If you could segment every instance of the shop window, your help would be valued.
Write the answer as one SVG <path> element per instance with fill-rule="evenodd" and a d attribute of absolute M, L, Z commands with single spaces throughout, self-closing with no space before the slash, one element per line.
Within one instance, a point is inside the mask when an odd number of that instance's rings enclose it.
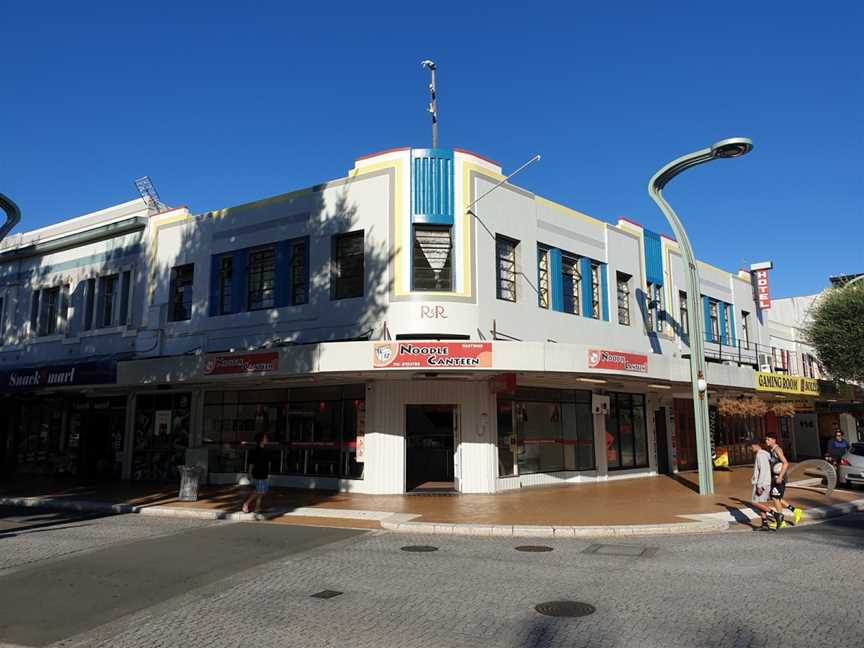
<path fill-rule="evenodd" d="M 363 297 L 365 280 L 364 269 L 364 231 L 333 236 L 333 258 L 331 270 L 331 299 L 337 299 Z"/>
<path fill-rule="evenodd" d="M 496 298 L 512 302 L 517 302 L 517 280 L 516 257 L 518 241 L 498 235 L 496 239 Z"/>
<path fill-rule="evenodd" d="M 233 258 L 229 253 L 221 257 L 219 265 L 219 277 L 218 292 L 219 304 L 218 313 L 223 315 L 232 313 L 232 306 L 233 294 L 232 290 L 233 276 Z"/>
<path fill-rule="evenodd" d="M 300 305 L 308 303 L 309 297 L 309 278 L 307 241 L 303 239 L 291 242 L 291 305 Z"/>
<path fill-rule="evenodd" d="M 589 470 L 594 468 L 593 436 L 593 421 L 590 392 L 562 390 L 520 389 L 513 397 L 498 397 L 498 452 L 499 476 L 548 472 Z"/>
<path fill-rule="evenodd" d="M 191 319 L 193 299 L 194 267 L 194 263 L 172 268 L 171 272 L 170 287 L 169 321 L 185 321 Z"/>
<path fill-rule="evenodd" d="M 413 256 L 413 291 L 451 291 L 453 287 L 452 264 L 452 235 L 450 226 L 438 226 L 416 225 L 414 229 Z"/>
<path fill-rule="evenodd" d="M 158 481 L 173 481 L 179 478 L 177 466 L 185 464 L 185 453 L 189 443 L 189 438 L 191 411 L 191 396 L 187 393 L 172 394 L 140 395 L 136 396 L 131 474 L 132 480 Z"/>
<path fill-rule="evenodd" d="M 276 256 L 274 247 L 270 246 L 250 251 L 248 256 L 247 303 L 248 310 L 257 310 L 271 308 L 275 305 L 274 290 Z"/>
<path fill-rule="evenodd" d="M 580 312 L 580 294 L 581 280 L 580 261 L 578 257 L 562 254 L 561 271 L 561 277 L 563 289 L 563 311 L 569 313 L 578 315 Z"/>
<path fill-rule="evenodd" d="M 538 244 L 537 254 L 538 252 L 538 305 L 542 308 L 549 309 L 550 305 L 550 271 L 549 248 Z"/>
<path fill-rule="evenodd" d="M 630 308 L 631 290 L 630 288 L 631 276 L 621 272 L 616 272 L 617 292 L 617 297 L 618 319 L 619 324 L 629 326 L 630 324 Z"/>
<path fill-rule="evenodd" d="M 607 463 L 610 470 L 648 467 L 648 450 L 644 395 L 613 393 L 610 397 L 610 408 L 606 418 L 606 443 Z"/>
<path fill-rule="evenodd" d="M 204 444 L 218 447 L 217 464 L 211 471 L 237 473 L 246 471 L 248 454 L 258 433 L 265 432 L 269 438 L 267 448 L 271 472 L 275 474 L 318 476 L 363 479 L 363 461 L 357 462 L 358 438 L 365 434 L 365 405 L 363 385 L 324 388 L 251 390 L 206 393 L 204 409 Z"/>
<path fill-rule="evenodd" d="M 685 336 L 689 335 L 689 319 L 687 299 L 687 293 L 684 291 L 679 291 L 679 320 L 681 335 Z"/>

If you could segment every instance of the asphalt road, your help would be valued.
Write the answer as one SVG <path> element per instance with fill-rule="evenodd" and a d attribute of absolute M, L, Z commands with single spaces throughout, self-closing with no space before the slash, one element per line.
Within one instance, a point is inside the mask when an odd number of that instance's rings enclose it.
<path fill-rule="evenodd" d="M 624 540 L 529 540 L 367 533 L 280 525 L 184 522 L 134 516 L 62 521 L 58 541 L 74 540 L 75 553 L 34 558 L 25 532 L 5 538 L 0 528 L 0 557 L 23 552 L 29 562 L 0 572 L 0 640 L 31 646 L 54 645 L 66 648 L 234 648 L 238 647 L 467 648 L 637 647 L 642 648 L 746 647 L 759 648 L 860 648 L 864 643 L 864 622 L 860 613 L 864 592 L 864 513 L 776 533 L 739 531 L 711 535 L 631 538 Z M 554 618 L 537 613 L 536 604 L 559 599 L 593 604 L 597 611 L 583 618 Z M 79 547 L 86 528 L 104 544 L 88 549 Z M 514 549 L 523 544 L 550 546 L 552 551 L 528 554 Z M 405 553 L 401 546 L 435 545 L 437 552 Z M 54 534 L 50 526 L 32 527 L 32 538 Z M 329 600 L 310 596 L 324 589 L 341 593 Z M 14 521 L 5 524 L 44 524 L 46 519 Z M 151 534 L 146 540 L 129 540 L 135 534 Z"/>
<path fill-rule="evenodd" d="M 359 532 L 340 529 L 264 524 L 222 523 L 178 530 L 169 526 L 167 535 L 136 541 L 124 541 L 70 557 L 35 564 L 0 577 L 0 641 L 30 646 L 44 646 L 228 577 L 257 565 L 309 550 L 324 544 L 356 536 Z M 0 512 L 0 552 L 5 539 L 54 530 L 59 531 L 107 522 L 107 517 L 33 512 L 8 509 Z M 152 518 L 148 522 L 158 527 L 165 521 Z"/>

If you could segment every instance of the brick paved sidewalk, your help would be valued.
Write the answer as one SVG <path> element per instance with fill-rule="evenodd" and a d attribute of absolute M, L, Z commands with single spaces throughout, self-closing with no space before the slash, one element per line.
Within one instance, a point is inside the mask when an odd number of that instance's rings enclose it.
<path fill-rule="evenodd" d="M 741 467 L 715 473 L 716 496 L 701 497 L 696 492 L 697 475 L 693 473 L 612 481 L 604 483 L 535 488 L 490 495 L 369 495 L 323 491 L 273 489 L 265 502 L 269 510 L 282 514 L 278 522 L 376 528 L 385 520 L 443 525 L 570 527 L 615 527 L 637 525 L 666 525 L 692 522 L 691 515 L 730 514 L 741 521 L 747 518 L 738 511 L 748 510 L 745 501 L 750 495 L 750 468 Z M 177 486 L 172 484 L 115 483 L 83 485 L 59 481 L 17 481 L 0 487 L 1 497 L 38 497 L 44 503 L 100 502 L 133 506 L 170 512 L 206 515 L 219 512 L 223 517 L 238 513 L 249 490 L 243 487 L 203 487 L 198 502 L 177 501 Z M 828 498 L 819 489 L 789 487 L 787 498 L 806 509 L 829 507 L 859 500 L 860 492 L 837 490 Z"/>

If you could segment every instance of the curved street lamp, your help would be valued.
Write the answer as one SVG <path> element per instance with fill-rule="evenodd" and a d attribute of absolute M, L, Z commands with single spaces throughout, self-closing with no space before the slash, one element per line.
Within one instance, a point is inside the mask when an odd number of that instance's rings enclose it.
<path fill-rule="evenodd" d="M 720 141 L 707 148 L 680 157 L 661 168 L 651 179 L 648 186 L 648 192 L 668 220 L 680 248 L 684 260 L 687 294 L 687 318 L 690 347 L 690 361 L 699 483 L 699 494 L 710 495 L 714 492 L 712 465 L 706 367 L 704 355 L 704 325 L 699 314 L 700 280 L 695 255 L 683 225 L 674 211 L 662 195 L 662 190 L 670 180 L 687 169 L 716 159 L 740 157 L 751 151 L 754 146 L 749 138 L 728 138 Z"/>
<path fill-rule="evenodd" d="M 14 201 L 0 192 L 0 209 L 6 212 L 6 220 L 0 228 L 0 241 L 2 241 L 8 233 L 20 220 L 20 210 Z"/>

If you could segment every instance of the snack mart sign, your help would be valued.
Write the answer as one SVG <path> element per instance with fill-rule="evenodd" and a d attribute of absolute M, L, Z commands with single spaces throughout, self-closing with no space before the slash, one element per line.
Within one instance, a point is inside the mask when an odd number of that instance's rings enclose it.
<path fill-rule="evenodd" d="M 790 376 L 783 374 L 764 372 L 757 372 L 755 388 L 759 391 L 811 396 L 820 396 L 818 380 L 797 376 Z"/>

